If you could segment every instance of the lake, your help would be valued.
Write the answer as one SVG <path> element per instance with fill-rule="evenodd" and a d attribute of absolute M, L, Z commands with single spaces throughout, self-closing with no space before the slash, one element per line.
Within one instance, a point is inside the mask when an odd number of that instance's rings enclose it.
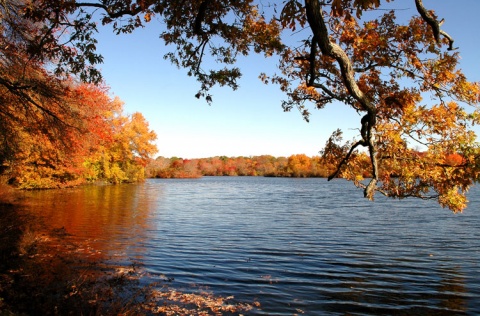
<path fill-rule="evenodd" d="M 341 180 L 246 177 L 205 177 L 200 179 L 153 179 L 141 184 L 110 186 L 90 186 L 64 190 L 25 192 L 32 210 L 52 222 L 53 227 L 64 227 L 68 233 L 87 243 L 90 255 L 96 253 L 127 266 L 133 263 L 148 272 L 145 282 L 169 278 L 168 286 L 186 292 L 206 290 L 221 296 L 233 296 L 236 302 L 259 302 L 261 306 L 246 313 L 253 315 L 370 315 L 375 314 L 392 315 L 480 315 L 480 190 L 476 186 L 469 194 L 470 206 L 461 214 L 454 214 L 431 201 L 413 199 L 391 200 L 378 195 L 374 203 L 364 199 L 363 193 L 348 182 Z"/>

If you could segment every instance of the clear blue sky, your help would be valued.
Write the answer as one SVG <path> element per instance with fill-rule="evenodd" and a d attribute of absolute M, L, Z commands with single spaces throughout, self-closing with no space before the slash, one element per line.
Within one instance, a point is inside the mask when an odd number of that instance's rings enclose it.
<path fill-rule="evenodd" d="M 158 37 L 162 28 L 157 20 L 153 20 L 143 29 L 138 29 L 132 34 L 115 36 L 108 28 L 100 28 L 98 50 L 104 57 L 104 63 L 100 65 L 105 81 L 111 88 L 111 93 L 124 101 L 126 113 L 141 112 L 146 118 L 158 137 L 157 144 L 159 151 L 157 155 L 166 157 L 199 158 L 221 155 L 232 156 L 252 156 L 266 154 L 277 156 L 288 156 L 294 154 L 318 155 L 331 133 L 337 128 L 342 128 L 348 140 L 357 134 L 360 116 L 343 104 L 331 104 L 321 111 L 313 110 L 310 123 L 306 123 L 297 110 L 285 113 L 280 106 L 284 96 L 276 85 L 263 85 L 258 78 L 259 72 L 274 73 L 277 62 L 275 58 L 266 59 L 261 56 L 252 55 L 239 61 L 239 66 L 243 72 L 239 90 L 233 91 L 229 88 L 216 88 L 212 91 L 214 103 L 210 106 L 203 100 L 197 100 L 194 96 L 198 89 L 198 82 L 186 75 L 186 71 L 173 66 L 162 57 L 172 47 L 166 47 Z M 480 80 L 480 52 L 479 48 L 480 30 L 480 0 L 443 1 L 425 0 L 425 5 L 436 10 L 438 15 L 446 20 L 442 28 L 453 37 L 462 57 L 462 67 L 470 80 Z M 414 11 L 414 0 L 396 0 L 392 7 L 404 9 L 396 14 L 410 16 Z"/>

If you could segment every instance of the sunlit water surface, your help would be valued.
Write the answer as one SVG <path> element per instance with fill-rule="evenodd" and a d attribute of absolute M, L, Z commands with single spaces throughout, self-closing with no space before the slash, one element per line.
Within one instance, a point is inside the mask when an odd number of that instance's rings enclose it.
<path fill-rule="evenodd" d="M 171 279 L 169 286 L 187 292 L 207 289 L 217 295 L 234 297 L 237 302 L 259 302 L 262 306 L 248 313 L 259 315 L 369 315 L 374 314 L 395 315 L 480 315 L 480 191 L 477 186 L 469 194 L 470 205 L 463 214 L 454 214 L 430 201 L 411 199 L 399 201 L 378 197 L 374 203 L 362 198 L 362 193 L 350 183 L 340 180 L 328 182 L 324 179 L 296 179 L 249 177 L 206 177 L 201 179 L 181 180 L 151 180 L 139 185 L 93 186 L 64 190 L 25 193 L 35 212 L 42 214 L 56 227 L 63 227 L 76 238 L 86 241 L 89 247 L 109 260 L 115 260 L 127 266 L 134 263 L 149 272 L 149 282 L 161 277 Z"/>

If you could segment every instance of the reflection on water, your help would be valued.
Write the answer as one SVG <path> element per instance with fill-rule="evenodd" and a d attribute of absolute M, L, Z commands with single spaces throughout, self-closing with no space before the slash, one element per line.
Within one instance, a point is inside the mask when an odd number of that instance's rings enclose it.
<path fill-rule="evenodd" d="M 147 251 L 141 245 L 154 223 L 150 218 L 157 200 L 160 196 L 158 191 L 154 193 L 147 190 L 144 184 L 137 185 L 91 186 L 62 190 L 36 191 L 26 192 L 25 197 L 36 214 L 41 215 L 52 227 L 64 230 L 79 240 L 86 241 L 88 246 L 105 255 L 131 257 L 140 256 Z"/>
<path fill-rule="evenodd" d="M 412 200 L 394 201 L 380 198 L 374 203 L 361 199 L 359 191 L 342 181 L 327 182 L 323 179 L 212 178 L 185 180 L 152 180 L 140 185 L 96 186 L 56 191 L 26 192 L 34 211 L 40 213 L 56 227 L 63 227 L 76 238 L 89 240 L 91 246 L 112 258 L 122 261 L 136 260 L 142 264 L 152 277 L 164 275 L 174 280 L 170 286 L 187 291 L 207 289 L 221 296 L 234 295 L 236 300 L 247 302 L 259 301 L 262 307 L 250 313 L 261 315 L 324 314 L 335 315 L 396 314 L 400 315 L 423 314 L 447 315 L 480 313 L 480 216 L 476 211 L 480 205 L 478 187 L 470 193 L 471 205 L 464 214 L 455 215 L 427 201 Z"/>

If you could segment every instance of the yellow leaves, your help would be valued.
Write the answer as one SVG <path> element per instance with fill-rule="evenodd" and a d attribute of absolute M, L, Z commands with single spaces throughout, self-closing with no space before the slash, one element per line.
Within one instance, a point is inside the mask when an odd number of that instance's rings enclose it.
<path fill-rule="evenodd" d="M 433 128 L 433 132 L 437 133 L 441 133 L 448 130 L 452 127 L 455 122 L 455 118 L 451 116 L 452 112 L 449 111 L 449 108 L 454 106 L 443 107 L 445 106 L 434 105 L 431 109 L 426 111 L 424 115 L 426 116 L 426 123 Z"/>
<path fill-rule="evenodd" d="M 479 92 L 478 83 L 472 82 L 468 82 L 465 76 L 461 70 L 457 68 L 459 57 L 457 53 L 453 54 L 443 53 L 445 54 L 438 54 L 437 58 L 422 63 L 421 70 L 423 81 L 421 86 L 422 90 L 426 92 L 433 91 L 437 93 L 443 93 L 472 105 L 478 102 Z"/>
<path fill-rule="evenodd" d="M 472 136 L 467 130 L 469 117 L 463 108 L 457 103 L 452 101 L 435 105 L 428 107 L 418 105 L 419 95 L 411 98 L 404 96 L 405 99 L 401 103 L 406 105 L 402 107 L 402 112 L 393 112 L 386 110 L 388 115 L 394 115 L 397 127 L 403 134 L 408 136 L 425 144 L 438 144 L 446 147 L 456 143 L 462 143 L 467 144 L 472 142 Z"/>
<path fill-rule="evenodd" d="M 149 124 L 141 113 L 136 112 L 130 116 L 130 122 L 128 122 L 124 128 L 125 130 L 125 134 L 129 137 L 130 145 L 130 149 L 134 154 L 139 156 L 144 161 L 148 160 L 151 156 L 157 152 L 157 147 L 152 143 L 156 140 L 157 136 L 153 131 L 149 130 Z"/>
<path fill-rule="evenodd" d="M 71 112 L 72 117 L 69 122 L 73 125 L 67 127 L 63 126 L 61 138 L 55 134 L 32 132 L 24 127 L 20 126 L 16 136 L 21 144 L 17 149 L 12 177 L 16 177 L 18 186 L 22 188 L 43 188 L 60 187 L 77 185 L 88 180 L 105 179 L 115 183 L 126 181 L 138 181 L 144 178 L 144 166 L 148 158 L 156 152 L 156 146 L 152 143 L 156 138 L 155 133 L 149 130 L 147 122 L 141 114 L 136 113 L 129 117 L 123 116 L 123 102 L 117 98 L 112 100 L 108 95 L 108 89 L 91 85 L 81 85 L 77 87 L 72 85 L 70 90 L 61 96 Z M 41 122 L 37 122 L 36 130 L 43 128 Z M 63 148 L 67 143 L 69 148 Z"/>
<path fill-rule="evenodd" d="M 142 114 L 137 112 L 129 116 L 124 116 L 121 108 L 116 110 L 110 120 L 113 136 L 112 140 L 104 142 L 97 152 L 90 157 L 87 165 L 90 171 L 89 173 L 95 175 L 94 178 L 102 178 L 112 183 L 131 182 L 143 181 L 145 177 L 145 166 L 153 154 L 157 152 L 157 146 L 153 143 L 156 139 L 156 134 L 149 129 L 148 123 L 145 119 Z M 115 103 L 118 107 L 123 103 L 117 98 Z"/>
<path fill-rule="evenodd" d="M 382 191 L 393 197 L 413 197 L 436 196 L 440 205 L 450 208 L 454 212 L 458 212 L 467 206 L 464 193 L 477 177 L 478 173 L 474 158 L 478 150 L 478 146 L 474 143 L 475 135 L 466 128 L 472 122 L 473 115 L 468 115 L 458 102 L 452 100 L 429 106 L 419 104 L 421 98 L 419 93 L 403 91 L 404 93 L 391 94 L 386 100 L 382 110 L 382 116 L 376 127 L 376 132 L 381 171 Z M 392 108 L 397 100 L 401 105 L 401 111 L 393 112 Z M 408 147 L 420 146 L 418 151 Z"/>
<path fill-rule="evenodd" d="M 356 175 L 355 176 L 355 180 L 353 181 L 360 182 L 364 180 L 364 177 L 362 175 L 358 174 Z"/>
<path fill-rule="evenodd" d="M 476 82 L 471 82 L 467 81 L 466 77 L 460 72 L 456 72 L 452 87 L 452 92 L 456 95 L 458 99 L 470 104 L 478 104 L 480 101 L 480 83 Z"/>
<path fill-rule="evenodd" d="M 459 191 L 458 187 L 454 186 L 454 187 L 446 189 L 445 191 L 441 193 L 438 199 L 439 203 L 442 207 L 447 207 L 455 213 L 460 212 L 466 208 L 468 200 L 467 199 L 464 192 Z"/>
<path fill-rule="evenodd" d="M 466 203 L 465 192 L 472 183 L 472 180 L 465 176 L 464 158 L 458 154 L 446 154 L 442 151 L 433 151 L 430 149 L 420 152 L 412 150 L 404 150 L 402 151 L 391 148 L 389 152 L 382 151 L 380 154 L 384 160 L 382 164 L 381 178 L 382 184 L 382 191 L 392 197 L 415 197 L 436 196 L 440 205 L 449 208 L 454 212 L 458 212 L 466 207 Z M 445 165 L 448 159 L 450 165 Z"/>
<path fill-rule="evenodd" d="M 420 118 L 428 129 L 428 134 L 432 135 L 436 134 L 442 137 L 444 141 L 456 139 L 458 141 L 463 142 L 467 141 L 466 127 L 464 121 L 467 117 L 465 112 L 456 102 L 452 101 L 445 104 L 437 105 L 433 106 L 429 109 L 424 109 L 421 117 Z M 448 143 L 444 143 L 445 146 Z"/>
<path fill-rule="evenodd" d="M 288 158 L 288 168 L 294 177 L 305 177 L 309 175 L 310 174 L 312 165 L 311 164 L 311 159 L 304 154 L 300 154 L 296 155 L 293 155 Z"/>
<path fill-rule="evenodd" d="M 480 109 L 477 108 L 477 109 L 468 115 L 469 120 L 472 122 L 472 126 L 480 124 Z"/>
<path fill-rule="evenodd" d="M 231 296 L 225 297 L 215 296 L 211 293 L 203 292 L 196 294 L 184 293 L 173 290 L 168 291 L 153 291 L 152 296 L 159 302 L 156 304 L 152 304 L 152 308 L 151 311 L 156 314 L 175 315 L 211 315 L 234 314 L 242 315 L 242 313 L 250 311 L 255 307 L 260 307 L 260 302 L 254 302 L 251 304 L 229 302 L 235 297 Z"/>

